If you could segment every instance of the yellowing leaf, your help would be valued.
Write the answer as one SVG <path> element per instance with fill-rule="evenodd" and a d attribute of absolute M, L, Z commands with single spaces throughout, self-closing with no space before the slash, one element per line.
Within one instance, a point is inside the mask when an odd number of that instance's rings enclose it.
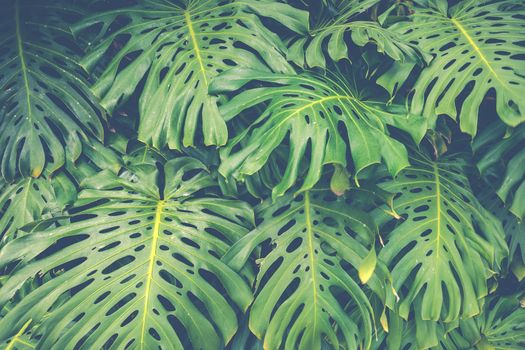
<path fill-rule="evenodd" d="M 360 279 L 363 284 L 367 283 L 373 274 L 375 270 L 377 262 L 376 252 L 374 247 L 372 247 L 372 248 L 368 254 L 362 262 L 358 269 L 358 274 Z"/>

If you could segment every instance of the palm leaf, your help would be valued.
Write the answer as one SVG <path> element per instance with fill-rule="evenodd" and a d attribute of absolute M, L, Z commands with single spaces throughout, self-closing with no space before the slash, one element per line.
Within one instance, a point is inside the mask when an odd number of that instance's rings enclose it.
<path fill-rule="evenodd" d="M 507 124 L 514 127 L 525 120 L 525 100 L 521 97 L 525 86 L 525 78 L 522 73 L 525 69 L 523 38 L 525 30 L 522 24 L 525 8 L 517 5 L 515 1 L 469 0 L 461 2 L 447 10 L 447 1 L 439 0 L 430 3 L 429 7 L 416 7 L 415 12 L 408 21 L 397 23 L 389 28 L 406 40 L 417 45 L 424 51 L 435 56 L 429 67 L 423 69 L 413 87 L 414 92 L 411 104 L 412 113 L 422 114 L 433 122 L 439 114 L 445 114 L 455 118 L 459 115 L 461 130 L 472 135 L 476 135 L 479 109 L 484 99 L 491 90 L 495 90 L 497 114 Z M 396 64 L 378 81 L 392 93 L 405 82 L 415 64 L 403 65 Z M 460 107 L 459 114 L 455 104 Z"/>
<path fill-rule="evenodd" d="M 65 162 L 66 147 L 73 161 L 78 158 L 82 150 L 81 141 L 93 136 L 102 139 L 103 129 L 100 118 L 102 113 L 97 107 L 97 102 L 90 90 L 85 75 L 76 60 L 81 53 L 72 40 L 72 36 L 66 28 L 67 18 L 80 16 L 72 6 L 54 6 L 28 1 L 17 0 L 5 2 L 0 19 L 0 141 L 2 147 L 0 153 L 1 171 L 4 178 L 11 180 L 19 173 L 25 176 L 38 177 L 46 166 L 51 173 L 61 167 Z"/>
<path fill-rule="evenodd" d="M 243 310 L 251 303 L 251 292 L 245 281 L 219 260 L 230 244 L 244 235 L 246 222 L 251 221 L 251 210 L 241 202 L 200 195 L 196 193 L 215 184 L 205 172 L 201 163 L 191 158 L 177 158 L 166 163 L 162 169 L 165 177 L 153 166 L 147 163 L 132 165 L 119 177 L 106 170 L 86 181 L 76 209 L 70 210 L 69 224 L 31 233 L 9 242 L 0 253 L 0 267 L 17 260 L 1 289 L 0 306 L 6 304 L 22 286 L 38 276 L 45 276 L 44 283 L 23 297 L 0 321 L 0 340 L 12 337 L 29 318 L 38 325 L 39 348 L 116 348 L 130 346 L 142 349 L 164 346 L 170 349 L 183 349 L 191 342 L 193 347 L 203 349 L 221 349 L 237 330 L 236 308 Z"/>
<path fill-rule="evenodd" d="M 401 222 L 387 235 L 385 245 L 378 257 L 386 263 L 392 273 L 393 284 L 399 295 L 400 301 L 395 307 L 401 317 L 407 319 L 412 309 L 421 321 L 434 321 L 441 320 L 448 323 L 457 320 L 461 317 L 470 317 L 479 313 L 483 304 L 483 297 L 488 294 L 487 279 L 497 272 L 501 262 L 508 252 L 501 223 L 480 204 L 471 191 L 465 172 L 465 162 L 459 157 L 446 158 L 438 162 L 432 161 L 422 154 L 411 159 L 412 167 L 406 169 L 395 179 L 384 183 L 380 186 L 390 192 L 398 193 L 394 202 L 396 212 L 402 217 Z M 389 306 L 395 306 L 392 299 Z M 385 220 L 391 225 L 393 220 Z"/>
<path fill-rule="evenodd" d="M 226 120 L 230 120 L 246 109 L 268 101 L 267 107 L 252 125 L 230 142 L 228 146 L 222 150 L 223 161 L 219 169 L 225 176 L 233 175 L 241 179 L 246 175 L 251 175 L 261 169 L 277 146 L 282 143 L 289 134 L 290 150 L 287 167 L 281 181 L 273 190 L 274 197 L 281 195 L 297 181 L 299 167 L 307 149 L 310 149 L 311 158 L 307 174 L 301 190 L 311 189 L 319 181 L 323 166 L 327 164 L 347 165 L 347 149 L 350 145 L 355 172 L 358 173 L 369 165 L 385 161 L 390 171 L 395 174 L 408 165 L 406 149 L 400 142 L 389 136 L 387 125 L 395 126 L 411 134 L 418 144 L 426 130 L 424 119 L 416 116 L 408 115 L 402 106 L 391 105 L 362 98 L 342 80 L 328 78 L 310 73 L 290 75 L 267 73 L 244 69 L 231 69 L 223 74 L 211 84 L 211 91 L 216 92 L 234 91 L 251 81 L 261 81 L 273 84 L 269 86 L 249 88 L 239 93 L 219 108 Z M 234 153 L 233 148 L 243 139 L 247 139 L 241 150 Z M 348 137 L 348 146 L 342 134 Z"/>
<path fill-rule="evenodd" d="M 343 199 L 337 198 L 327 190 L 311 190 L 294 198 L 290 195 L 279 197 L 275 202 L 265 201 L 258 210 L 261 221 L 257 228 L 236 243 L 222 260 L 237 270 L 242 268 L 253 251 L 267 239 L 272 249 L 256 260 L 259 268 L 256 286 L 256 296 L 250 312 L 249 328 L 259 338 L 264 338 L 264 349 L 320 349 L 324 338 L 336 350 L 340 345 L 347 349 L 369 348 L 372 336 L 372 309 L 367 296 L 356 281 L 358 269 L 368 277 L 372 277 L 369 283 L 382 287 L 380 274 L 373 274 L 376 260 L 366 256 L 375 256 L 375 252 L 368 247 L 377 234 L 377 228 L 372 220 L 363 212 L 346 204 Z"/>
<path fill-rule="evenodd" d="M 194 145 L 196 135 L 201 129 L 205 145 L 224 145 L 228 138 L 228 131 L 216 105 L 217 97 L 208 95 L 208 87 L 212 78 L 223 71 L 234 66 L 290 71 L 290 67 L 281 54 L 285 48 L 278 37 L 264 26 L 255 12 L 268 16 L 270 11 L 279 10 L 279 18 L 300 26 L 306 14 L 287 5 L 268 0 L 251 2 L 210 0 L 200 1 L 175 1 L 149 0 L 130 7 L 95 14 L 83 20 L 74 27 L 75 32 L 87 32 L 94 27 L 98 31 L 90 44 L 93 48 L 81 63 L 90 71 L 99 66 L 104 71 L 93 88 L 94 93 L 102 98 L 102 105 L 110 112 L 134 92 L 142 79 L 147 79 L 139 100 L 140 125 L 138 132 L 139 140 L 159 149 L 167 145 L 174 150 Z M 108 56 L 109 60 L 101 59 Z"/>

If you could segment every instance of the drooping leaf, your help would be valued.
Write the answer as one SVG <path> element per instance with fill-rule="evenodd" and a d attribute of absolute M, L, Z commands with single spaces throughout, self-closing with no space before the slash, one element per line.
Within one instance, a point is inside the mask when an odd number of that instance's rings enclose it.
<path fill-rule="evenodd" d="M 508 206 L 510 211 L 522 221 L 525 217 L 525 125 L 521 125 L 508 133 L 504 124 L 497 122 L 487 126 L 479 136 L 474 139 L 473 148 L 478 157 L 477 165 L 480 172 L 488 184 L 497 189 L 497 194 Z"/>
<path fill-rule="evenodd" d="M 77 60 L 82 53 L 72 40 L 72 36 L 67 29 L 68 18 L 80 16 L 73 7 L 61 1 L 56 5 L 33 1 L 17 0 L 3 2 L 0 17 L 0 146 L 1 173 L 5 179 L 12 180 L 20 173 L 25 176 L 38 177 L 45 168 L 52 173 L 65 163 L 67 149 L 72 160 L 77 159 L 82 150 L 81 141 L 90 137 L 103 138 L 103 130 L 101 120 L 102 114 L 97 105 L 97 101 L 90 91 L 88 81 Z"/>
<path fill-rule="evenodd" d="M 287 58 L 301 66 L 326 68 L 326 62 L 328 58 L 336 62 L 344 59 L 348 59 L 350 55 L 347 43 L 348 36 L 355 45 L 362 46 L 372 44 L 376 46 L 377 51 L 384 54 L 397 61 L 406 61 L 416 62 L 429 60 L 429 56 L 424 54 L 413 44 L 406 41 L 396 33 L 383 27 L 376 21 L 356 19 L 362 13 L 378 3 L 378 0 L 351 0 L 349 1 L 340 1 L 321 13 L 308 33 L 293 39 L 288 44 L 289 48 Z"/>
<path fill-rule="evenodd" d="M 82 63 L 89 71 L 100 66 L 104 71 L 93 88 L 94 93 L 102 98 L 102 104 L 108 111 L 112 111 L 135 91 L 141 80 L 145 78 L 145 85 L 140 94 L 139 108 L 140 120 L 138 139 L 158 149 L 168 145 L 172 150 L 194 145 L 196 136 L 202 134 L 204 145 L 224 145 L 228 139 L 228 131 L 216 105 L 217 97 L 208 94 L 208 87 L 213 77 L 232 66 L 249 67 L 262 70 L 271 69 L 288 73 L 291 69 L 283 56 L 284 46 L 277 35 L 264 26 L 256 13 L 268 16 L 276 10 L 280 11 L 279 16 L 293 27 L 307 21 L 307 13 L 272 0 L 263 0 L 246 2 L 231 0 L 225 1 L 213 0 L 195 1 L 191 0 L 168 2 L 157 0 L 143 1 L 134 6 L 95 14 L 83 20 L 73 27 L 74 31 L 87 34 L 94 28 L 96 33 L 90 44 L 92 49 Z"/>
<path fill-rule="evenodd" d="M 359 285 L 357 270 L 368 254 L 370 244 L 377 235 L 377 228 L 371 218 L 361 211 L 348 205 L 341 197 L 337 197 L 328 190 L 310 190 L 294 198 L 289 195 L 278 198 L 275 202 L 267 201 L 260 205 L 258 212 L 262 222 L 251 232 L 236 243 L 222 260 L 237 270 L 242 268 L 256 247 L 268 240 L 272 249 L 256 260 L 259 269 L 256 286 L 256 297 L 250 312 L 249 328 L 256 336 L 264 340 L 264 349 L 320 349 L 322 341 L 330 344 L 330 348 L 339 349 L 340 345 L 348 349 L 369 348 L 372 336 L 372 308 L 366 295 Z M 380 288 L 383 274 L 376 272 L 368 283 Z"/>
<path fill-rule="evenodd" d="M 447 1 L 429 2 L 428 7 L 417 6 L 409 21 L 399 22 L 389 28 L 406 40 L 417 45 L 424 51 L 434 55 L 432 63 L 419 74 L 413 88 L 414 92 L 411 104 L 411 111 L 416 114 L 422 114 L 434 122 L 438 115 L 445 114 L 454 118 L 459 117 L 460 130 L 475 136 L 477 129 L 479 108 L 484 99 L 491 90 L 495 92 L 497 114 L 507 125 L 516 126 L 525 120 L 525 101 L 522 97 L 525 86 L 525 77 L 522 73 L 525 69 L 523 37 L 525 33 L 523 22 L 525 8 L 514 1 L 508 0 L 499 1 L 485 0 L 479 1 L 465 0 L 447 9 Z M 414 63 L 406 65 L 394 64 L 391 70 L 381 77 L 379 82 L 392 93 L 403 84 L 414 67 Z M 460 107 L 459 113 L 455 105 Z"/>
<path fill-rule="evenodd" d="M 29 318 L 38 324 L 38 347 L 64 349 L 82 345 L 82 348 L 116 348 L 130 346 L 139 349 L 150 349 L 161 345 L 167 349 L 184 349 L 190 342 L 195 349 L 222 349 L 237 330 L 236 309 L 245 310 L 252 300 L 251 292 L 245 281 L 231 269 L 219 260 L 231 243 L 245 235 L 247 223 L 252 221 L 251 209 L 242 202 L 198 195 L 201 190 L 215 185 L 199 161 L 189 158 L 176 158 L 166 163 L 160 173 L 155 166 L 145 163 L 130 166 L 118 177 L 110 171 L 104 171 L 85 181 L 76 209 L 72 209 L 68 224 L 34 232 L 11 241 L 0 252 L 0 266 L 7 266 L 10 262 L 19 261 L 11 270 L 0 291 L 0 306 L 5 305 L 22 286 L 38 276 L 45 276 L 44 283 L 23 297 L 0 321 L 0 340 L 10 338 Z"/>
<path fill-rule="evenodd" d="M 387 125 L 395 126 L 411 134 L 416 143 L 420 141 L 426 129 L 426 125 L 423 118 L 407 114 L 402 107 L 362 98 L 343 81 L 308 73 L 296 75 L 275 74 L 243 69 L 231 69 L 223 74 L 211 84 L 211 91 L 218 92 L 233 91 L 240 88 L 251 81 L 262 81 L 273 84 L 272 86 L 249 88 L 239 93 L 219 108 L 225 120 L 231 120 L 248 108 L 267 102 L 267 107 L 247 129 L 228 144 L 222 151 L 223 160 L 219 169 L 225 176 L 233 175 L 240 180 L 247 175 L 251 175 L 261 169 L 277 146 L 289 139 L 290 148 L 287 167 L 281 181 L 273 190 L 273 197 L 283 194 L 296 183 L 301 163 L 305 161 L 305 153 L 310 150 L 310 159 L 307 174 L 300 191 L 312 188 L 320 179 L 323 166 L 327 164 L 347 165 L 347 148 L 350 147 L 355 173 L 373 164 L 385 161 L 391 173 L 395 174 L 408 165 L 406 149 L 401 143 L 389 135 Z M 244 138 L 247 143 L 238 151 L 234 153 L 234 149 Z M 349 146 L 341 133 L 348 137 Z"/>
<path fill-rule="evenodd" d="M 480 311 L 483 304 L 483 297 L 488 294 L 487 280 L 498 271 L 501 262 L 508 252 L 501 223 L 488 210 L 484 209 L 471 191 L 466 173 L 466 163 L 459 157 L 445 158 L 438 162 L 432 161 L 421 153 L 411 159 L 412 166 L 403 171 L 393 180 L 388 180 L 381 185 L 386 191 L 398 193 L 394 202 L 395 210 L 402 217 L 389 234 L 384 233 L 385 247 L 379 252 L 379 259 L 387 265 L 392 274 L 393 285 L 401 299 L 396 304 L 390 299 L 390 305 L 406 320 L 412 309 L 422 321 L 443 321 L 448 323 L 466 317 L 477 315 Z M 395 219 L 385 221 L 391 225 Z"/>

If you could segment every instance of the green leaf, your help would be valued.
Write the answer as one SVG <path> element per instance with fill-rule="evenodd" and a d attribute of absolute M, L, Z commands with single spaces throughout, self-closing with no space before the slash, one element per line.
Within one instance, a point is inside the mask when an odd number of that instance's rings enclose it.
<path fill-rule="evenodd" d="M 281 53 L 286 49 L 278 36 L 265 27 L 255 12 L 259 11 L 265 16 L 272 4 L 287 9 L 279 15 L 284 19 L 289 18 L 299 22 L 305 19 L 304 12 L 269 0 L 248 2 L 234 1 L 205 0 L 201 1 L 185 1 L 183 5 L 158 1 L 141 2 L 135 6 L 98 13 L 86 18 L 73 27 L 75 33 L 85 33 L 88 38 L 91 30 L 96 32 L 90 43 L 92 49 L 82 62 L 90 72 L 99 66 L 104 71 L 93 88 L 94 93 L 102 98 L 102 105 L 110 112 L 131 96 L 143 78 L 146 86 L 140 91 L 139 109 L 140 119 L 138 138 L 145 143 L 159 149 L 167 145 L 176 150 L 195 144 L 195 139 L 203 138 L 204 145 L 224 145 L 228 139 L 228 131 L 217 106 L 217 97 L 208 94 L 208 87 L 212 79 L 219 73 L 234 66 L 283 72 L 290 72 L 291 68 Z M 114 42 L 118 45 L 115 53 Z"/>
<path fill-rule="evenodd" d="M 220 107 L 221 114 L 229 121 L 251 107 L 267 102 L 266 108 L 247 129 L 223 148 L 221 155 L 223 160 L 219 169 L 224 176 L 232 175 L 239 179 L 255 173 L 261 169 L 277 146 L 289 139 L 290 149 L 287 167 L 281 181 L 273 190 L 273 197 L 282 195 L 297 182 L 300 164 L 305 161 L 307 148 L 311 154 L 307 174 L 300 191 L 311 189 L 320 179 L 323 166 L 328 164 L 347 165 L 346 148 L 350 147 L 356 174 L 370 165 L 385 161 L 391 173 L 395 174 L 408 165 L 406 150 L 402 143 L 389 136 L 387 125 L 394 126 L 410 133 L 416 142 L 420 141 L 426 130 L 425 119 L 407 114 L 401 106 L 363 99 L 342 80 L 336 78 L 332 79 L 311 73 L 291 75 L 269 73 L 237 68 L 226 72 L 213 81 L 210 90 L 215 93 L 238 90 L 250 81 L 262 81 L 272 86 L 249 88 L 239 93 Z M 244 140 L 241 150 L 234 152 L 234 147 Z M 349 140 L 348 146 L 340 132 L 345 132 Z"/>
<path fill-rule="evenodd" d="M 58 215 L 61 215 L 66 205 L 73 200 L 76 190 L 73 183 L 64 176 L 60 176 L 52 181 L 44 178 L 35 179 L 30 177 L 9 185 L 0 180 L 0 237 L 1 241 L 0 246 L 14 238 L 17 230 L 34 221 Z"/>
<path fill-rule="evenodd" d="M 481 202 L 503 223 L 503 227 L 506 235 L 506 239 L 509 247 L 509 257 L 507 265 L 519 281 L 523 280 L 525 277 L 525 222 L 519 219 L 506 208 L 504 204 L 490 188 L 489 191 L 483 191 L 479 197 Z"/>
<path fill-rule="evenodd" d="M 144 163 L 129 166 L 119 177 L 109 171 L 102 171 L 83 183 L 85 187 L 75 209 L 70 210 L 69 224 L 34 232 L 11 241 L 0 252 L 0 266 L 5 267 L 15 260 L 19 263 L 8 268 L 8 276 L 0 291 L 0 307 L 6 304 L 22 286 L 38 276 L 43 276 L 45 282 L 23 297 L 0 321 L 0 339 L 10 338 L 30 318 L 38 325 L 39 348 L 69 349 L 79 345 L 88 348 L 118 347 L 133 344 L 133 348 L 148 349 L 168 344 L 173 348 L 186 348 L 190 342 L 195 349 L 222 349 L 237 330 L 236 310 L 245 310 L 253 298 L 247 283 L 219 259 L 232 244 L 246 233 L 246 225 L 253 221 L 251 209 L 242 202 L 198 195 L 199 191 L 216 185 L 199 162 L 190 158 L 177 158 L 167 162 L 160 174 L 155 166 Z"/>
<path fill-rule="evenodd" d="M 35 348 L 35 341 L 30 338 L 30 330 L 29 326 L 31 325 L 32 320 L 28 320 L 20 329 L 17 333 L 4 344 L 0 344 L 0 349 L 5 350 L 29 350 Z"/>
<path fill-rule="evenodd" d="M 66 162 L 66 148 L 72 161 L 78 158 L 82 150 L 81 141 L 93 136 L 102 140 L 103 134 L 103 127 L 100 119 L 102 115 L 95 98 L 90 91 L 88 80 L 76 61 L 81 53 L 73 42 L 71 34 L 67 29 L 67 18 L 80 15 L 71 5 L 53 6 L 38 2 L 18 0 L 4 3 L 0 20 L 0 143 L 2 147 L 0 152 L 1 172 L 4 178 L 12 180 L 20 173 L 25 176 L 38 177 L 45 168 L 52 173 Z"/>
<path fill-rule="evenodd" d="M 433 55 L 434 59 L 428 67 L 423 69 L 413 87 L 414 91 L 410 109 L 416 114 L 423 114 L 433 125 L 438 115 L 445 114 L 455 118 L 459 115 L 461 130 L 471 135 L 476 135 L 480 105 L 491 90 L 495 90 L 497 114 L 507 125 L 516 126 L 525 120 L 525 101 L 522 97 L 525 86 L 525 77 L 521 72 L 525 71 L 524 48 L 521 40 L 525 34 L 525 29 L 522 24 L 525 8 L 512 1 L 484 1 L 462 1 L 449 9 L 447 13 L 435 7 L 416 7 L 409 20 L 392 25 L 389 29 L 399 34 L 403 39 L 418 45 L 422 50 Z M 380 78 L 379 82 L 392 93 L 405 82 L 414 65 L 410 64 L 403 67 L 395 63 L 391 70 Z M 456 105 L 461 108 L 458 113 Z"/>
<path fill-rule="evenodd" d="M 250 311 L 249 327 L 256 336 L 264 339 L 265 349 L 320 349 L 322 339 L 326 339 L 332 349 L 338 349 L 340 345 L 348 349 L 369 348 L 372 336 L 372 308 L 366 295 L 357 282 L 357 269 L 365 262 L 368 251 L 367 245 L 374 241 L 377 234 L 377 228 L 371 218 L 363 212 L 346 204 L 343 198 L 334 196 L 329 190 L 311 190 L 294 198 L 289 195 L 278 198 L 275 202 L 267 201 L 260 205 L 258 212 L 262 221 L 257 228 L 237 242 L 222 259 L 236 270 L 242 268 L 256 247 L 269 240 L 271 250 L 256 261 L 259 266 L 256 288 L 256 297 Z M 381 290 L 384 271 L 374 273 L 369 284 Z"/>
<path fill-rule="evenodd" d="M 517 350 L 523 349 L 525 342 L 525 309 L 517 296 L 509 296 L 500 298 L 494 297 L 489 299 L 486 304 L 485 311 L 480 317 L 476 318 L 477 323 L 485 342 L 494 349 Z"/>
<path fill-rule="evenodd" d="M 322 8 L 321 13 L 317 15 L 312 29 L 307 33 L 292 39 L 288 42 L 289 50 L 287 58 L 300 66 L 317 67 L 326 68 L 326 62 L 328 58 L 336 62 L 350 57 L 349 48 L 347 44 L 348 38 L 356 45 L 363 47 L 368 44 L 375 45 L 377 51 L 384 54 L 397 61 L 411 61 L 415 62 L 429 60 L 430 56 L 424 54 L 413 44 L 406 41 L 394 32 L 382 27 L 378 22 L 361 20 L 359 16 L 364 12 L 379 2 L 378 0 L 347 0 Z"/>
<path fill-rule="evenodd" d="M 505 296 L 495 295 L 487 298 L 482 313 L 476 317 L 460 321 L 458 327 L 450 331 L 446 336 L 451 341 L 445 342 L 449 345 L 442 348 L 446 349 L 465 349 L 475 348 L 481 350 L 517 350 L 522 349 L 525 342 L 525 310 L 520 303 L 519 296 L 515 295 Z"/>
<path fill-rule="evenodd" d="M 367 283 L 372 276 L 375 270 L 377 263 L 377 258 L 376 253 L 374 248 L 372 246 L 372 248 L 365 258 L 363 260 L 361 264 L 359 265 L 358 270 L 359 279 L 360 279 L 362 283 Z"/>
<path fill-rule="evenodd" d="M 480 172 L 488 184 L 497 189 L 497 194 L 501 200 L 507 204 L 511 212 L 522 221 L 525 217 L 525 132 L 525 125 L 522 125 L 512 130 L 508 133 L 504 124 L 497 122 L 487 126 L 479 136 L 474 139 L 473 148 L 478 157 L 477 165 Z"/>
<path fill-rule="evenodd" d="M 331 177 L 330 184 L 330 188 L 332 192 L 338 196 L 342 195 L 351 188 L 350 179 L 350 174 L 340 165 L 336 164 L 334 167 L 334 172 Z"/>
<path fill-rule="evenodd" d="M 401 317 L 407 319 L 411 310 L 424 322 L 441 320 L 448 323 L 478 314 L 483 303 L 482 298 L 488 294 L 487 279 L 498 271 L 501 262 L 508 252 L 501 223 L 489 212 L 482 207 L 471 191 L 465 172 L 465 162 L 459 157 L 446 158 L 436 163 L 421 154 L 411 159 L 412 166 L 400 173 L 396 179 L 384 182 L 381 186 L 388 191 L 398 193 L 394 202 L 397 213 L 403 218 L 386 236 L 384 248 L 379 252 L 379 259 L 387 264 L 392 274 L 393 285 L 401 299 L 395 305 L 393 300 L 389 300 L 389 306 L 395 308 Z M 390 225 L 395 222 L 387 220 Z"/>

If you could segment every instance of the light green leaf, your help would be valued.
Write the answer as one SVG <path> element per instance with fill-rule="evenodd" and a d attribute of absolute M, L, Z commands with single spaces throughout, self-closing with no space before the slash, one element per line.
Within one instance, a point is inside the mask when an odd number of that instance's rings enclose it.
<path fill-rule="evenodd" d="M 392 274 L 393 285 L 400 298 L 399 302 L 389 300 L 389 306 L 397 311 L 402 318 L 407 319 L 412 309 L 422 321 L 443 321 L 449 323 L 457 320 L 461 317 L 470 317 L 478 314 L 483 304 L 482 298 L 488 294 L 487 280 L 498 271 L 502 260 L 508 253 L 501 224 L 490 212 L 483 208 L 471 191 L 465 172 L 465 162 L 460 158 L 447 158 L 435 163 L 422 154 L 410 159 L 413 166 L 401 172 L 396 179 L 385 182 L 380 186 L 388 191 L 398 193 L 394 202 L 396 212 L 402 217 L 390 233 L 384 235 L 385 245 L 379 254 L 379 259 L 387 264 Z"/>
<path fill-rule="evenodd" d="M 310 155 L 308 170 L 300 191 L 311 189 L 320 179 L 323 166 L 329 164 L 347 165 L 346 151 L 350 146 L 355 173 L 384 160 L 391 173 L 395 174 L 408 165 L 406 149 L 400 142 L 389 136 L 387 125 L 394 126 L 410 133 L 416 142 L 420 141 L 427 129 L 423 118 L 407 114 L 401 106 L 363 99 L 341 79 L 334 79 L 310 73 L 292 75 L 276 74 L 236 68 L 226 72 L 213 81 L 210 90 L 217 93 L 237 90 L 251 81 L 260 81 L 271 84 L 271 86 L 249 88 L 239 93 L 219 108 L 225 120 L 231 120 L 247 109 L 268 101 L 266 108 L 243 133 L 231 141 L 229 145 L 223 149 L 221 155 L 223 160 L 219 169 L 224 176 L 232 175 L 239 179 L 255 173 L 261 169 L 277 146 L 289 139 L 290 149 L 287 167 L 281 181 L 273 190 L 273 197 L 282 195 L 297 182 L 301 163 L 307 162 L 305 154 L 309 149 Z M 238 152 L 232 151 L 242 140 L 246 141 Z M 350 141 L 348 146 L 341 133 L 345 133 Z"/>
<path fill-rule="evenodd" d="M 237 242 L 222 260 L 237 270 L 242 268 L 256 247 L 269 240 L 271 250 L 256 261 L 259 266 L 256 288 L 256 298 L 251 308 L 249 324 L 251 331 L 258 337 L 264 340 L 265 349 L 320 349 L 324 338 L 333 350 L 341 346 L 348 349 L 369 348 L 372 337 L 372 309 L 367 296 L 356 281 L 358 267 L 362 265 L 368 253 L 367 245 L 375 240 L 377 228 L 371 218 L 361 211 L 346 204 L 342 197 L 337 197 L 328 190 L 310 190 L 294 198 L 289 195 L 280 197 L 274 202 L 266 201 L 258 209 L 262 221 L 257 228 Z M 385 272 L 379 269 L 370 280 L 370 285 L 382 291 Z M 345 300 L 345 305 L 338 301 Z"/>
<path fill-rule="evenodd" d="M 237 310 L 245 310 L 253 298 L 247 283 L 219 259 L 229 247 L 246 233 L 246 224 L 253 221 L 251 209 L 242 202 L 197 195 L 198 191 L 215 185 L 199 161 L 189 158 L 177 158 L 166 163 L 163 168 L 165 179 L 161 179 L 157 167 L 144 163 L 129 166 L 119 177 L 109 171 L 102 171 L 85 182 L 76 207 L 70 211 L 69 224 L 40 231 L 11 240 L 0 252 L 0 266 L 5 268 L 12 261 L 20 262 L 7 270 L 8 276 L 0 291 L 0 307 L 6 304 L 24 284 L 39 276 L 43 277 L 43 283 L 23 297 L 0 321 L 0 340 L 10 338 L 29 318 L 38 324 L 38 348 L 69 349 L 81 344 L 86 348 L 121 347 L 131 344 L 138 349 L 151 349 L 162 345 L 169 349 L 186 349 L 189 341 L 195 349 L 222 349 L 237 330 Z"/>
<path fill-rule="evenodd" d="M 358 274 L 360 279 L 362 283 L 367 283 L 372 276 L 375 270 L 377 263 L 377 258 L 375 250 L 376 249 L 372 247 L 370 251 L 359 266 L 358 269 Z"/>
<path fill-rule="evenodd" d="M 198 139 L 203 139 L 204 145 L 224 145 L 228 139 L 228 131 L 217 107 L 217 97 L 208 94 L 208 88 L 211 81 L 218 73 L 235 66 L 283 72 L 290 72 L 291 68 L 281 53 L 286 49 L 278 36 L 265 27 L 255 12 L 268 15 L 267 7 L 276 2 L 270 0 L 247 2 L 230 0 L 224 1 L 217 0 L 166 2 L 152 0 L 143 2 L 131 7 L 97 13 L 83 20 L 72 28 L 77 33 L 85 33 L 88 38 L 91 31 L 96 30 L 96 34 L 89 43 L 92 49 L 82 62 L 84 66 L 91 71 L 98 67 L 104 71 L 93 88 L 94 93 L 102 98 L 102 104 L 109 112 L 129 98 L 143 78 L 146 84 L 140 93 L 139 107 L 140 123 L 137 137 L 145 143 L 159 149 L 165 146 L 179 150 L 183 147 L 193 146 Z M 299 21 L 307 19 L 303 11 L 296 10 L 285 4 L 276 4 L 280 8 L 287 8 L 279 16 Z M 112 44 L 116 41 L 121 43 L 116 53 Z"/>
<path fill-rule="evenodd" d="M 33 320 L 28 320 L 13 337 L 8 340 L 7 342 L 0 344 L 0 350 L 29 350 L 35 348 L 35 341 L 30 338 L 31 334 L 30 333 L 30 326 Z"/>

